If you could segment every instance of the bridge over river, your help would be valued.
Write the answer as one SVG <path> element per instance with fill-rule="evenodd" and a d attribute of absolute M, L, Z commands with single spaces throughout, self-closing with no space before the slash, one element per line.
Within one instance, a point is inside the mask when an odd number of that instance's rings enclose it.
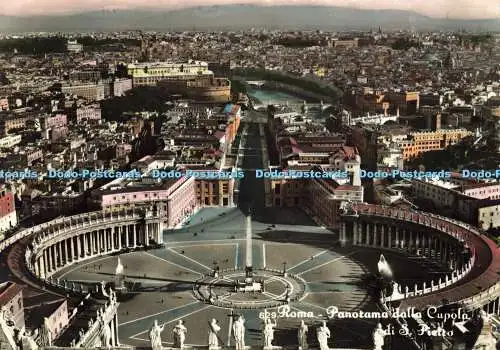
<path fill-rule="evenodd" d="M 266 109 L 268 105 L 282 106 L 286 106 L 290 109 L 296 111 L 300 111 L 304 105 L 304 102 L 299 102 L 296 100 L 291 100 L 268 99 L 266 100 L 259 100 L 259 103 L 253 103 L 253 109 L 258 110 Z M 332 104 L 318 103 L 306 103 L 307 109 L 310 110 L 323 111 L 332 106 Z"/>
<path fill-rule="evenodd" d="M 293 94 L 276 88 L 268 89 L 260 89 L 270 82 L 263 80 L 246 80 L 245 82 L 250 88 L 248 92 L 248 96 L 252 101 L 254 109 L 259 110 L 266 109 L 268 105 L 274 105 L 287 106 L 293 110 L 301 110 L 304 103 L 304 99 Z M 325 103 L 313 103 L 307 102 L 307 107 L 311 110 L 320 110 L 322 111 L 331 106 L 331 104 Z"/>

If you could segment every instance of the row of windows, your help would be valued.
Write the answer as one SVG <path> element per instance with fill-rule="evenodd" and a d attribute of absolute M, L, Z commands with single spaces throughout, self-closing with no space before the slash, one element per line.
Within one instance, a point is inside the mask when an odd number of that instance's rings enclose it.
<path fill-rule="evenodd" d="M 469 195 L 488 194 L 486 193 L 500 192 L 500 189 L 498 187 L 494 187 L 487 190 L 471 191 L 466 191 L 465 193 Z"/>
<path fill-rule="evenodd" d="M 156 192 L 152 194 L 152 197 L 156 197 L 159 195 Z M 149 198 L 149 194 L 147 193 L 145 193 L 144 196 L 144 198 Z M 121 199 L 125 199 L 126 197 L 127 196 L 123 195 L 122 194 Z M 137 198 L 137 195 L 136 196 L 135 194 L 131 196 L 135 199 Z M 113 196 L 113 200 L 117 200 L 117 197 L 115 196 Z"/>
<path fill-rule="evenodd" d="M 196 190 L 196 194 L 199 195 L 202 193 L 219 193 L 218 188 L 214 187 L 210 188 L 202 188 L 204 189 L 197 188 Z M 225 194 L 229 193 L 229 192 L 228 188 L 222 188 L 222 193 Z"/>
<path fill-rule="evenodd" d="M 441 147 L 438 143 L 437 145 L 423 146 L 419 146 L 405 147 L 404 146 L 403 151 L 411 151 L 415 152 L 417 150 L 425 150 L 440 149 Z"/>
<path fill-rule="evenodd" d="M 498 208 L 496 208 L 497 213 L 491 212 L 490 211 L 490 216 L 493 217 L 495 215 L 499 215 L 498 210 Z M 485 217 L 487 213 L 483 212 L 481 214 L 482 219 L 483 218 Z"/>
<path fill-rule="evenodd" d="M 214 197 L 213 196 L 212 201 L 210 197 L 205 197 L 204 202 L 205 205 L 219 205 L 219 201 L 217 198 L 219 197 Z M 222 200 L 222 205 L 224 206 L 228 206 L 229 204 L 229 198 L 225 197 L 223 197 Z"/>
<path fill-rule="evenodd" d="M 434 144 L 440 144 L 441 140 L 437 140 L 425 141 L 417 140 L 419 141 L 415 141 L 415 144 L 425 145 Z"/>
<path fill-rule="evenodd" d="M 153 197 L 155 198 L 159 196 L 159 193 L 155 192 L 152 192 L 150 197 L 150 193 L 144 193 L 143 196 L 144 198 L 148 198 Z M 136 194 L 133 194 L 132 197 L 133 199 L 137 199 L 138 198 Z M 121 199 L 126 199 L 126 196 L 122 194 Z M 113 196 L 113 200 L 117 200 L 117 196 Z"/>
<path fill-rule="evenodd" d="M 302 187 L 300 183 L 296 181 L 295 182 L 291 182 L 286 184 L 283 184 L 283 187 L 287 189 L 293 190 L 293 189 L 297 190 L 301 188 Z M 274 191 L 275 194 L 281 194 L 281 184 L 277 183 L 279 184 L 275 184 Z"/>

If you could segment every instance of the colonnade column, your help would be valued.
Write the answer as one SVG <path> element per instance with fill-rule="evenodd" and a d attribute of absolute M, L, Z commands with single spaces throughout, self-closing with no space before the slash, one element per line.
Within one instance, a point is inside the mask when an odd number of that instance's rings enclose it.
<path fill-rule="evenodd" d="M 145 246 L 149 246 L 149 224 L 146 222 L 144 225 L 144 244 Z M 343 223 L 345 227 L 345 222 L 343 222 Z"/>
<path fill-rule="evenodd" d="M 452 243 L 451 245 L 450 243 L 450 254 L 449 267 L 452 269 L 454 269 L 456 265 L 457 255 L 457 249 L 456 245 Z"/>
<path fill-rule="evenodd" d="M 105 231 L 107 231 L 108 242 L 107 246 L 107 250 L 108 252 L 112 251 L 114 247 L 113 244 L 113 239 L 114 235 L 113 234 L 113 229 L 111 228 L 109 228 Z"/>
<path fill-rule="evenodd" d="M 77 250 L 78 258 L 81 258 L 82 256 L 82 248 L 81 235 L 78 235 L 76 236 L 77 240 Z"/>
<path fill-rule="evenodd" d="M 47 247 L 44 252 L 45 256 L 45 260 L 47 263 L 47 271 L 48 273 L 52 271 L 52 263 L 50 261 L 50 247 Z"/>
<path fill-rule="evenodd" d="M 376 239 L 375 246 L 379 247 L 383 247 L 383 241 L 385 233 L 385 231 L 384 233 L 385 228 L 383 224 L 376 223 L 375 225 L 376 227 Z"/>
<path fill-rule="evenodd" d="M 50 247 L 51 261 L 52 271 L 55 271 L 57 268 L 55 252 L 55 247 L 53 245 Z"/>
<path fill-rule="evenodd" d="M 86 245 L 85 240 L 85 235 L 84 233 L 82 234 L 77 235 L 78 239 L 80 243 L 79 250 L 79 256 L 84 259 L 86 257 L 85 246 Z"/>
<path fill-rule="evenodd" d="M 377 231 L 376 229 L 377 235 L 377 239 L 376 246 L 382 247 L 383 245 L 384 234 L 384 229 L 385 229 L 383 224 L 376 224 Z"/>
<path fill-rule="evenodd" d="M 388 246 L 391 250 L 392 249 L 393 235 L 393 230 L 396 228 L 393 226 L 388 226 Z"/>
<path fill-rule="evenodd" d="M 365 244 L 368 245 L 370 244 L 370 225 L 371 225 L 368 221 L 366 224 L 366 229 Z"/>
<path fill-rule="evenodd" d="M 96 254 L 100 254 L 100 231 L 99 229 L 95 231 L 95 244 Z"/>
<path fill-rule="evenodd" d="M 433 235 L 429 234 L 427 236 L 427 243 L 428 257 L 430 258 L 432 254 L 431 248 L 432 246 L 432 236 Z"/>
<path fill-rule="evenodd" d="M 408 251 L 412 252 L 411 251 L 414 247 L 413 235 L 413 231 L 410 229 L 408 232 Z"/>
<path fill-rule="evenodd" d="M 109 251 L 109 235 L 108 228 L 105 228 L 104 231 L 104 251 L 107 252 Z"/>
<path fill-rule="evenodd" d="M 91 231 L 90 234 L 90 251 L 92 257 L 95 253 L 95 239 L 94 235 L 95 231 Z"/>
<path fill-rule="evenodd" d="M 56 256 L 57 254 L 56 261 L 56 266 L 60 267 L 61 265 L 62 267 L 62 255 L 61 246 L 61 242 L 59 242 L 55 244 L 56 248 Z"/>
<path fill-rule="evenodd" d="M 99 232 L 100 236 L 100 251 L 101 253 L 106 251 L 106 231 L 105 229 L 101 229 Z"/>
<path fill-rule="evenodd" d="M 39 277 L 40 275 L 40 259 L 36 259 L 34 263 L 35 276 Z"/>
<path fill-rule="evenodd" d="M 115 227 L 111 229 L 112 235 L 112 250 L 114 251 L 119 250 L 119 243 L 118 245 L 119 239 L 119 231 L 118 227 Z"/>
<path fill-rule="evenodd" d="M 102 229 L 101 232 L 101 252 L 106 252 L 107 248 L 107 234 L 106 229 Z"/>
<path fill-rule="evenodd" d="M 359 236 L 358 229 L 358 223 L 359 222 L 355 221 L 353 223 L 353 245 L 356 245 L 358 242 L 358 234 Z"/>
<path fill-rule="evenodd" d="M 114 251 L 115 249 L 115 232 L 114 228 L 109 228 L 109 251 Z"/>
<path fill-rule="evenodd" d="M 87 232 L 82 234 L 83 242 L 83 256 L 85 257 L 90 255 L 90 253 L 88 247 L 89 246 L 88 239 L 88 234 Z"/>
<path fill-rule="evenodd" d="M 67 239 L 63 241 L 64 245 L 64 252 L 65 264 L 69 263 L 70 259 L 69 261 L 68 247 L 68 243 L 69 243 Z"/>
<path fill-rule="evenodd" d="M 51 272 L 55 270 L 54 259 L 53 248 L 51 245 L 48 249 L 49 262 L 50 266 L 50 270 Z"/>
<path fill-rule="evenodd" d="M 43 251 L 41 256 L 40 259 L 40 276 L 41 278 L 45 278 L 46 274 L 46 260 L 45 251 Z"/>
<path fill-rule="evenodd" d="M 52 258 L 52 250 L 50 246 L 47 249 L 47 258 L 49 270 L 49 272 L 52 272 L 54 270 Z"/>
<path fill-rule="evenodd" d="M 448 243 L 446 242 L 444 243 L 443 256 L 443 260 L 442 262 L 446 264 L 448 260 Z"/>
<path fill-rule="evenodd" d="M 122 248 L 122 232 L 123 227 L 121 226 L 120 226 L 117 228 L 118 232 L 118 249 L 121 250 Z"/>
<path fill-rule="evenodd" d="M 74 262 L 75 260 L 75 251 L 73 237 L 71 237 L 68 239 L 69 247 L 69 251 L 71 258 L 71 262 Z"/>
<path fill-rule="evenodd" d="M 76 261 L 78 260 L 78 256 L 76 250 L 77 249 L 75 239 L 76 241 L 76 237 L 71 237 L 70 239 L 71 245 L 72 261 Z"/>
<path fill-rule="evenodd" d="M 158 236 L 158 242 L 159 244 L 163 244 L 163 221 L 160 219 L 157 224 Z M 359 230 L 359 227 L 358 228 Z"/>
<path fill-rule="evenodd" d="M 107 248 L 107 233 L 106 229 L 102 229 L 100 232 L 101 238 L 101 252 L 106 252 Z"/>
<path fill-rule="evenodd" d="M 42 257 L 38 257 L 37 261 L 36 259 L 35 268 L 36 276 L 41 277 L 42 271 Z"/>
<path fill-rule="evenodd" d="M 116 236 L 115 232 L 115 228 L 109 228 L 109 251 L 111 251 L 111 252 L 115 250 L 115 240 Z"/>
<path fill-rule="evenodd" d="M 91 231 L 87 233 L 88 235 L 88 241 L 87 239 L 88 249 L 89 255 L 92 256 L 94 255 L 93 250 L 92 242 L 93 240 L 93 231 Z"/>
<path fill-rule="evenodd" d="M 108 239 L 109 237 L 108 244 L 108 251 L 111 252 L 114 250 L 114 239 L 115 237 L 114 232 L 114 228 L 109 228 L 107 229 L 108 233 Z"/>
<path fill-rule="evenodd" d="M 438 261 L 442 261 L 442 243 L 440 238 L 438 238 L 437 241 L 437 250 L 436 248 L 437 254 L 437 258 L 440 260 Z"/>
<path fill-rule="evenodd" d="M 98 246 L 98 253 L 101 254 L 103 250 L 104 246 L 104 230 L 100 229 L 97 232 L 98 240 L 97 238 Z"/>
<path fill-rule="evenodd" d="M 100 230 L 96 230 L 95 233 L 95 248 L 96 254 L 100 254 Z"/>
<path fill-rule="evenodd" d="M 398 226 L 395 226 L 395 245 L 398 250 L 401 246 L 400 241 L 400 230 Z"/>
<path fill-rule="evenodd" d="M 50 272 L 50 266 L 49 262 L 48 253 L 47 249 L 44 249 L 43 254 L 43 258 L 46 272 Z"/>

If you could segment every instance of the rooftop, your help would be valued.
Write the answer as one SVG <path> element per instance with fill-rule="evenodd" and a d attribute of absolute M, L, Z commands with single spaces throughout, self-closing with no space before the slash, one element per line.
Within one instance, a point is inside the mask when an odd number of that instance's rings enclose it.
<path fill-rule="evenodd" d="M 10 301 L 15 296 L 25 288 L 25 287 L 16 283 L 8 281 L 1 284 L 0 285 L 0 305 L 4 305 Z"/>
<path fill-rule="evenodd" d="M 203 66 L 208 67 L 208 63 L 203 61 L 199 61 L 189 60 L 189 61 L 184 63 L 164 62 L 147 62 L 128 64 L 127 67 L 130 68 L 147 68 L 145 67 L 152 68 L 178 68 L 182 66 Z"/>

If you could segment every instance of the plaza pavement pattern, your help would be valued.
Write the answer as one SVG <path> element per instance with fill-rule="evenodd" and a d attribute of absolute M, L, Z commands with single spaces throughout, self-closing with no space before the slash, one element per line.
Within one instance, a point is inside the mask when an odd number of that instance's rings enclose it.
<path fill-rule="evenodd" d="M 221 269 L 244 268 L 245 257 L 244 226 L 244 216 L 237 208 L 219 212 L 203 211 L 191 220 L 191 225 L 180 230 L 165 233 L 165 248 L 120 254 L 128 282 L 135 282 L 134 292 L 126 300 L 122 300 L 119 309 L 119 331 L 121 343 L 136 346 L 149 346 L 148 333 L 155 319 L 161 324 L 167 324 L 161 338 L 167 346 L 172 343 L 172 328 L 181 318 L 188 329 L 186 344 L 191 345 L 207 345 L 208 322 L 215 317 L 221 326 L 220 337 L 225 344 L 232 341 L 229 336 L 229 317 L 231 310 L 206 304 L 196 299 L 192 292 L 194 281 L 209 273 L 218 265 Z M 375 271 L 379 255 L 375 250 L 354 248 L 342 249 L 334 246 L 335 236 L 327 230 L 311 225 L 277 225 L 272 228 L 267 224 L 255 220 L 252 251 L 254 268 L 267 268 L 283 269 L 285 263 L 287 271 L 304 279 L 307 283 L 306 293 L 300 300 L 290 303 L 290 314 L 278 318 L 275 344 L 291 345 L 296 343 L 296 329 L 300 321 L 295 312 L 309 312 L 305 321 L 314 326 L 327 317 L 326 307 L 335 306 L 344 311 L 376 311 L 376 306 L 363 283 L 363 277 Z M 117 256 L 108 256 L 74 266 L 60 272 L 57 277 L 79 282 L 94 283 L 114 280 L 114 272 L 117 262 Z M 357 346 L 370 345 L 374 320 L 356 320 L 356 326 L 345 320 L 335 320 L 332 324 L 334 346 L 351 346 L 354 338 Z M 388 260 L 394 267 L 396 277 L 403 276 L 412 281 L 421 279 L 429 272 L 415 267 L 420 263 L 389 253 Z M 253 345 L 261 344 L 260 332 L 262 323 L 258 315 L 264 311 L 272 312 L 276 309 L 258 310 L 233 310 L 246 318 L 246 343 Z M 314 332 L 310 331 L 311 342 L 315 341 Z M 272 297 L 272 283 L 267 293 Z"/>

